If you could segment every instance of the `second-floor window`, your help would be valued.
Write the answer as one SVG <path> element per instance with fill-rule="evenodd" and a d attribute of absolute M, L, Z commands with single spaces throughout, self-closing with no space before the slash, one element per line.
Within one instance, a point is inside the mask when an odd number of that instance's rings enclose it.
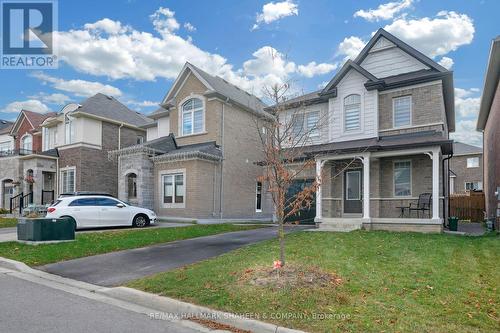
<path fill-rule="evenodd" d="M 21 138 L 21 149 L 25 151 L 25 152 L 29 152 L 32 151 L 33 144 L 32 140 L 32 136 L 29 134 L 27 134 Z"/>
<path fill-rule="evenodd" d="M 7 152 L 11 150 L 12 150 L 12 143 L 9 141 L 5 141 L 7 142 L 0 142 L 0 152 Z"/>
<path fill-rule="evenodd" d="M 65 117 L 65 144 L 70 144 L 74 142 L 74 124 L 72 119 L 66 114 Z"/>
<path fill-rule="evenodd" d="M 205 127 L 204 122 L 204 109 L 202 100 L 196 98 L 192 98 L 187 101 L 183 104 L 181 108 L 182 114 L 182 135 L 188 135 L 202 133 Z"/>
<path fill-rule="evenodd" d="M 401 97 L 393 98 L 393 127 L 397 127 L 410 126 L 411 124 L 411 107 L 412 101 L 411 96 L 405 96 Z"/>
<path fill-rule="evenodd" d="M 472 158 L 467 158 L 467 168 L 475 168 L 479 167 L 479 158 L 477 157 L 470 157 Z"/>
<path fill-rule="evenodd" d="M 55 148 L 57 143 L 57 129 L 56 127 L 52 128 L 46 128 L 44 127 L 42 131 L 44 143 L 44 150 L 47 150 Z"/>
<path fill-rule="evenodd" d="M 344 98 L 344 127 L 345 131 L 359 130 L 361 127 L 361 98 L 359 94 L 351 94 Z"/>
<path fill-rule="evenodd" d="M 314 111 L 312 112 L 294 114 L 292 117 L 292 134 L 293 138 L 305 139 L 312 138 L 310 139 L 318 138 L 320 134 L 319 125 L 320 111 Z"/>

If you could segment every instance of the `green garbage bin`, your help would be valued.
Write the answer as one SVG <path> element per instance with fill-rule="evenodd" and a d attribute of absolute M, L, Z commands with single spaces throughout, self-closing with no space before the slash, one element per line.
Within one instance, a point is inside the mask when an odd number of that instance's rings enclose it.
<path fill-rule="evenodd" d="M 449 220 L 449 230 L 452 231 L 458 231 L 458 217 L 449 217 L 448 222 Z"/>
<path fill-rule="evenodd" d="M 71 240 L 75 240 L 75 224 L 73 220 L 68 218 L 60 218 L 56 219 L 48 218 L 24 218 L 19 220 L 17 227 L 18 240 L 29 241 L 48 241 Z"/>

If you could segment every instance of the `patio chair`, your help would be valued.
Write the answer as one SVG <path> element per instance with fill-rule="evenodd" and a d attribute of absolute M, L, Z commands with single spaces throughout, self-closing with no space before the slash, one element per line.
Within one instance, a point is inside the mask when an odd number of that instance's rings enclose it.
<path fill-rule="evenodd" d="M 430 210 L 432 199 L 432 194 L 430 193 L 424 193 L 420 194 L 417 202 L 416 205 L 414 203 L 410 203 L 409 207 L 408 207 L 410 217 L 412 211 L 417 211 L 417 218 L 420 218 L 420 214 L 421 212 L 423 217 L 426 211 L 428 211 L 428 213 L 429 219 L 431 216 L 431 208 Z"/>

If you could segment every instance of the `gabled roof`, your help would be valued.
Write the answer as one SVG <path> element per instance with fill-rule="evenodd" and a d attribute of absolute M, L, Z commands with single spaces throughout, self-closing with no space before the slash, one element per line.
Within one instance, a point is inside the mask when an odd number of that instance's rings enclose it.
<path fill-rule="evenodd" d="M 146 125 L 153 122 L 153 120 L 140 113 L 130 109 L 113 97 L 105 95 L 101 93 L 97 93 L 96 95 L 90 97 L 79 105 L 77 109 L 71 112 L 78 113 L 82 113 L 91 115 L 134 126 L 139 127 Z"/>
<path fill-rule="evenodd" d="M 453 146 L 454 150 L 454 154 L 455 156 L 460 155 L 465 155 L 482 154 L 484 150 L 480 147 L 475 146 L 459 142 L 454 142 Z"/>
<path fill-rule="evenodd" d="M 218 97 L 222 99 L 228 99 L 232 102 L 245 109 L 252 112 L 263 113 L 266 106 L 259 98 L 245 91 L 223 79 L 220 77 L 209 74 L 196 66 L 188 62 L 186 63 L 169 91 L 162 102 L 162 106 L 167 109 L 172 106 L 175 106 L 175 102 L 173 99 L 177 91 L 180 87 L 183 81 L 191 71 L 206 87 L 207 91 L 203 94 L 208 97 Z"/>
<path fill-rule="evenodd" d="M 4 134 L 9 133 L 13 125 L 13 122 L 5 120 L 1 120 L 0 118 L 0 134 Z"/>
<path fill-rule="evenodd" d="M 55 112 L 39 113 L 23 109 L 19 114 L 11 129 L 10 134 L 12 135 L 17 133 L 18 129 L 21 124 L 23 119 L 27 120 L 31 126 L 31 130 L 28 132 L 37 132 L 41 130 L 41 124 L 48 118 L 53 117 L 57 114 Z"/>
<path fill-rule="evenodd" d="M 351 69 L 355 70 L 364 76 L 371 81 L 377 81 L 377 78 L 359 65 L 359 64 L 351 60 L 347 60 L 340 70 L 327 85 L 322 91 L 319 95 L 329 95 L 336 86 L 349 71 Z M 332 93 L 336 96 L 336 92 L 336 91 Z"/>
<path fill-rule="evenodd" d="M 481 131 L 485 129 L 488 117 L 491 110 L 492 103 L 496 93 L 499 82 L 500 72 L 500 36 L 497 36 L 492 42 L 490 51 L 488 64 L 487 66 L 484 84 L 483 91 L 481 98 L 478 120 L 477 125 L 477 130 Z"/>

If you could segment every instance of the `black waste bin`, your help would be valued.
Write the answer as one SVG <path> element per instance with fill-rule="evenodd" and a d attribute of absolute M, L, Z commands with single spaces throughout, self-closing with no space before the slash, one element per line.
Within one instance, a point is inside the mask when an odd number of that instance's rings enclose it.
<path fill-rule="evenodd" d="M 21 218 L 18 223 L 17 228 L 18 240 L 31 241 L 47 241 L 70 240 L 75 240 L 75 222 L 69 218 L 60 218 L 56 219 L 50 218 Z"/>
<path fill-rule="evenodd" d="M 449 220 L 449 230 L 452 231 L 458 231 L 458 217 L 449 217 L 448 222 Z"/>

